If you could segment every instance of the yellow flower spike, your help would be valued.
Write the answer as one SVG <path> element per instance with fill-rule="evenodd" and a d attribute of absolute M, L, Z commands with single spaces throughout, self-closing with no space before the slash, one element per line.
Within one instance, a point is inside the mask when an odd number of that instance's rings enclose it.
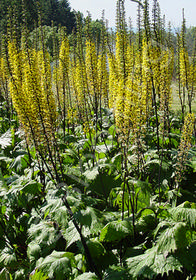
<path fill-rule="evenodd" d="M 187 86 L 187 81 L 188 83 L 187 79 L 189 74 L 188 75 L 189 69 L 189 62 L 188 53 L 185 48 L 186 47 L 181 46 L 180 51 L 179 57 L 180 63 L 180 78 L 182 86 L 185 87 Z"/>
<path fill-rule="evenodd" d="M 70 48 L 69 41 L 66 35 L 65 34 L 62 40 L 59 52 L 59 62 L 58 75 L 59 83 L 58 81 L 59 89 L 59 100 L 61 112 L 61 114 L 63 118 L 64 119 L 68 118 L 68 112 L 70 111 L 72 112 L 74 107 L 74 103 L 75 103 L 73 95 L 71 92 L 71 87 L 70 89 L 71 83 L 71 77 L 74 73 L 71 73 L 70 52 Z M 70 120 L 68 124 L 71 124 Z"/>
<path fill-rule="evenodd" d="M 9 42 L 8 45 L 9 59 L 11 71 L 10 90 L 14 106 L 18 114 L 20 120 L 25 130 L 27 137 L 33 134 L 34 141 L 37 147 L 43 147 L 47 141 L 46 137 L 54 133 L 57 119 L 55 100 L 51 90 L 51 76 L 48 57 L 43 63 L 44 56 L 42 52 L 37 52 L 31 49 L 18 51 L 14 42 Z M 49 71 L 45 69 L 49 67 Z M 47 138 L 51 140 L 51 137 Z"/>
<path fill-rule="evenodd" d="M 59 66 L 61 75 L 66 77 L 67 73 L 68 75 L 69 67 L 69 56 L 70 54 L 68 37 L 67 39 L 66 35 L 62 41 L 59 53 Z"/>
<path fill-rule="evenodd" d="M 102 96 L 104 99 L 104 104 L 107 108 L 108 106 L 108 91 L 109 79 L 109 75 L 107 69 L 107 61 L 106 54 L 100 54 L 98 58 L 97 72 L 98 78 L 97 76 L 98 82 L 98 91 L 101 97 Z"/>
<path fill-rule="evenodd" d="M 86 44 L 86 54 L 85 61 L 87 81 L 88 88 L 89 98 L 91 101 L 91 102 L 95 116 L 96 116 L 96 120 L 97 122 L 99 109 L 100 107 L 101 93 L 99 92 L 98 77 L 98 59 L 95 47 L 95 43 L 93 42 L 89 39 L 87 39 Z"/>
<path fill-rule="evenodd" d="M 113 53 L 109 53 L 108 55 L 109 69 L 109 107 L 111 108 L 115 108 L 117 93 L 118 79 L 117 66 L 114 54 Z"/>
<path fill-rule="evenodd" d="M 97 62 L 97 56 L 95 48 L 95 44 L 89 40 L 87 40 L 86 43 L 86 66 L 87 80 L 89 84 L 89 86 L 90 92 L 93 96 L 96 91 L 97 94 L 98 88 L 98 83 Z"/>
<path fill-rule="evenodd" d="M 175 177 L 177 188 L 179 183 L 182 180 L 184 171 L 186 170 L 186 167 L 185 162 L 186 162 L 189 150 L 191 148 L 192 136 L 194 131 L 195 115 L 192 113 L 188 113 L 185 117 L 181 139 L 178 154 L 177 160 L 177 164 L 176 179 Z"/>

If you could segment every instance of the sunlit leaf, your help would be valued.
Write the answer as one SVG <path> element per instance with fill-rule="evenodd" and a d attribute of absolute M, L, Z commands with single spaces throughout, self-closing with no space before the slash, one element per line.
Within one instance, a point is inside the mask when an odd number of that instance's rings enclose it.
<path fill-rule="evenodd" d="M 133 229 L 130 221 L 124 220 L 122 221 L 114 221 L 107 224 L 102 230 L 100 234 L 100 241 L 103 242 L 110 242 L 119 241 L 128 236 L 133 236 Z"/>
<path fill-rule="evenodd" d="M 65 279 L 71 275 L 72 268 L 71 267 L 71 260 L 75 259 L 72 253 L 64 252 L 60 252 L 54 251 L 49 255 L 39 264 L 38 269 L 41 269 L 42 272 L 47 274 L 50 277 L 48 278 L 53 278 L 56 280 L 60 280 Z"/>
<path fill-rule="evenodd" d="M 100 279 L 93 273 L 89 273 L 91 272 L 87 273 L 84 273 L 76 278 L 75 280 L 95 280 Z"/>

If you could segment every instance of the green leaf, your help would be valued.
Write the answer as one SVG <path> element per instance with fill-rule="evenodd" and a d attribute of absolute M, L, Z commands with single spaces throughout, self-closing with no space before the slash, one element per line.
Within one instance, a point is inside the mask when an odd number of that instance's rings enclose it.
<path fill-rule="evenodd" d="M 36 271 L 32 276 L 31 274 L 29 280 L 45 280 L 49 279 L 48 276 L 44 275 L 43 272 L 36 270 Z"/>
<path fill-rule="evenodd" d="M 24 183 L 23 181 L 23 177 L 19 177 L 21 178 L 15 178 L 17 179 L 13 182 L 12 187 L 8 193 L 9 194 L 16 193 L 21 191 L 27 194 L 30 194 L 35 195 L 41 192 L 42 185 L 39 183 L 33 180 L 29 181 L 26 178 Z"/>
<path fill-rule="evenodd" d="M 13 249 L 9 248 L 6 247 L 0 254 L 0 266 L 2 266 L 16 268 L 18 264 L 17 260 L 16 255 Z"/>
<path fill-rule="evenodd" d="M 87 241 L 87 245 L 89 249 L 90 253 L 93 259 L 94 258 L 99 258 L 106 253 L 106 251 L 104 247 L 98 240 L 94 239 L 91 239 Z"/>
<path fill-rule="evenodd" d="M 192 169 L 193 167 L 193 172 L 196 172 L 196 160 L 192 160 L 191 163 Z"/>
<path fill-rule="evenodd" d="M 28 231 L 29 237 L 31 241 L 39 245 L 42 249 L 42 254 L 49 254 L 47 253 L 51 251 L 51 249 L 54 249 L 57 242 L 61 237 L 63 235 L 56 229 L 55 228 L 54 222 L 42 221 L 36 225 L 32 224 Z"/>
<path fill-rule="evenodd" d="M 108 268 L 105 277 L 104 275 L 104 280 L 126 280 L 130 279 L 129 277 L 126 269 L 119 266 L 112 265 L 109 269 Z"/>
<path fill-rule="evenodd" d="M 149 215 L 142 216 L 139 220 L 136 225 L 136 230 L 139 232 L 149 232 L 150 230 L 154 230 L 157 224 L 156 225 L 156 221 L 155 214 L 147 214 Z"/>
<path fill-rule="evenodd" d="M 100 145 L 96 146 L 95 150 L 99 153 L 101 153 L 105 154 L 112 149 L 112 145 L 110 144 L 109 143 L 106 147 L 105 143 L 104 145 Z"/>
<path fill-rule="evenodd" d="M 150 184 L 146 181 L 136 180 L 132 179 L 128 181 L 131 186 L 131 188 L 134 193 L 136 198 L 137 198 L 137 208 L 136 210 L 138 211 L 150 205 L 150 197 L 151 191 Z"/>
<path fill-rule="evenodd" d="M 178 249 L 184 248 L 188 245 L 186 224 L 182 222 L 172 223 L 174 222 L 167 222 L 163 221 L 165 222 L 160 223 L 157 228 L 155 232 L 155 236 L 158 233 L 161 228 L 167 226 L 167 228 L 162 231 L 157 239 L 157 251 L 160 252 L 167 253 L 176 251 Z"/>
<path fill-rule="evenodd" d="M 39 264 L 37 268 L 48 275 L 50 279 L 51 278 L 54 278 L 52 279 L 59 280 L 66 279 L 66 277 L 70 277 L 71 275 L 72 270 L 71 266 L 71 262 L 74 258 L 74 256 L 72 253 L 64 252 L 60 252 L 54 251 L 42 261 Z"/>
<path fill-rule="evenodd" d="M 24 153 L 26 154 L 19 155 L 16 157 L 10 167 L 11 168 L 15 170 L 16 170 L 17 173 L 20 172 L 25 169 L 28 165 L 28 154 Z"/>
<path fill-rule="evenodd" d="M 100 241 L 103 242 L 110 242 L 119 241 L 123 239 L 128 236 L 133 236 L 133 229 L 130 221 L 124 220 L 122 221 L 114 221 L 107 224 L 102 230 L 100 234 Z"/>
<path fill-rule="evenodd" d="M 0 211 L 3 216 L 6 212 L 6 208 L 7 209 L 5 205 L 1 205 L 3 206 L 0 206 Z"/>
<path fill-rule="evenodd" d="M 116 133 L 116 129 L 115 125 L 111 125 L 109 129 L 108 128 L 108 133 L 109 133 L 113 136 L 115 137 Z"/>
<path fill-rule="evenodd" d="M 101 269 L 103 271 L 109 267 L 109 266 L 116 265 L 119 263 L 119 260 L 117 256 L 110 250 L 111 251 L 107 251 L 104 255 L 101 256 L 97 262 L 97 264 Z"/>
<path fill-rule="evenodd" d="M 55 197 L 57 198 L 49 198 L 47 199 L 47 203 L 43 208 L 42 206 L 42 210 L 45 214 L 45 219 L 50 213 L 50 218 L 56 222 L 60 226 L 66 226 L 68 222 L 67 219 L 67 211 L 66 207 L 62 205 L 62 199 Z"/>
<path fill-rule="evenodd" d="M 21 268 L 17 270 L 14 275 L 14 280 L 23 280 L 25 277 L 25 270 L 22 268 Z"/>
<path fill-rule="evenodd" d="M 95 280 L 100 279 L 93 273 L 89 273 L 91 272 L 87 273 L 84 273 L 76 278 L 75 280 Z"/>
<path fill-rule="evenodd" d="M 40 245 L 39 245 L 33 241 L 34 242 L 29 243 L 28 246 L 27 251 L 27 255 L 31 263 L 39 259 L 39 258 L 41 254 L 41 249 Z"/>
<path fill-rule="evenodd" d="M 96 209 L 92 207 L 86 207 L 86 209 L 84 210 L 79 211 L 76 215 L 74 215 L 81 225 L 86 226 L 90 229 L 92 234 L 97 233 L 103 228 L 103 224 L 101 221 L 102 216 L 100 212 Z"/>
<path fill-rule="evenodd" d="M 41 184 L 37 182 L 32 181 L 28 183 L 24 185 L 24 186 L 21 190 L 25 193 L 33 194 L 34 195 L 41 192 L 41 188 L 42 186 Z"/>
<path fill-rule="evenodd" d="M 12 279 L 11 274 L 6 270 L 8 269 L 4 268 L 0 271 L 0 280 L 11 280 Z"/>
<path fill-rule="evenodd" d="M 174 208 L 169 209 L 169 213 L 172 215 L 172 219 L 176 221 L 182 221 L 186 223 L 191 227 L 195 228 L 196 226 L 196 209 L 191 208 L 187 208 L 186 205 L 183 204 L 176 207 L 172 207 Z"/>
<path fill-rule="evenodd" d="M 98 170 L 98 168 L 96 167 L 91 170 L 86 171 L 84 174 L 89 181 L 91 181 L 95 180 L 99 173 Z"/>
<path fill-rule="evenodd" d="M 180 250 L 177 250 L 173 256 L 175 256 L 182 265 L 183 267 L 183 269 L 185 269 L 190 272 L 195 272 L 196 262 L 194 258 L 195 253 L 191 252 L 190 246 L 186 248 L 184 250 L 184 248 Z"/>
<path fill-rule="evenodd" d="M 148 279 L 153 279 L 159 274 L 163 275 L 166 274 L 168 275 L 170 271 L 174 272 L 176 270 L 181 272 L 182 264 L 172 255 L 165 256 L 165 255 L 157 253 L 157 249 L 158 248 L 154 247 L 153 248 L 148 250 L 143 254 L 135 257 L 129 258 L 126 260 L 129 271 L 134 280 L 138 277 L 145 277 Z"/>
<path fill-rule="evenodd" d="M 126 250 L 123 256 L 123 258 L 124 260 L 128 258 L 137 256 L 143 254 L 144 249 L 143 248 L 143 244 L 139 244 L 141 245 L 134 247 L 130 247 L 126 248 Z"/>
<path fill-rule="evenodd" d="M 122 153 L 120 153 L 116 154 L 112 159 L 112 162 L 116 167 L 118 170 L 121 170 L 122 161 L 122 157 L 123 157 Z"/>
<path fill-rule="evenodd" d="M 2 149 L 4 149 L 12 144 L 12 139 L 11 130 L 9 129 L 8 131 L 3 134 L 0 138 L 0 145 Z"/>
<path fill-rule="evenodd" d="M 106 199 L 107 199 L 113 187 L 115 187 L 116 182 L 112 174 L 109 174 L 107 165 L 106 165 L 101 169 L 100 169 L 97 167 L 95 167 L 91 170 L 87 170 L 84 174 L 88 183 L 88 188 L 97 194 L 102 196 Z"/>
<path fill-rule="evenodd" d="M 70 225 L 65 231 L 63 235 L 67 242 L 66 247 L 67 248 L 74 243 L 80 240 L 80 236 L 76 229 L 75 230 L 75 226 L 74 226 L 71 221 L 71 225 L 69 222 Z"/>

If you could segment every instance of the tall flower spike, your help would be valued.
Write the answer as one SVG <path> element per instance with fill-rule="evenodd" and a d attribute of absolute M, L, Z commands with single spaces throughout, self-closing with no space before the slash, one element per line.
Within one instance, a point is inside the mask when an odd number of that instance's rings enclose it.
<path fill-rule="evenodd" d="M 48 141 L 53 141 L 51 135 L 53 135 L 55 131 L 57 117 L 54 97 L 51 91 L 50 77 L 51 73 L 44 73 L 43 58 L 43 53 L 32 50 L 31 49 L 17 50 L 16 46 L 14 42 L 9 42 L 8 46 L 9 54 L 9 58 L 11 73 L 10 90 L 14 106 L 19 116 L 21 122 L 29 139 L 33 138 L 36 148 L 41 148 L 42 146 L 49 145 Z"/>
<path fill-rule="evenodd" d="M 177 159 L 177 165 L 176 178 L 176 183 L 177 189 L 180 182 L 183 178 L 183 173 L 184 173 L 186 169 L 186 165 L 185 164 L 187 160 L 189 149 L 191 148 L 193 131 L 194 131 L 195 116 L 192 112 L 192 114 L 188 113 L 185 118 L 183 128 L 180 145 L 179 148 Z"/>

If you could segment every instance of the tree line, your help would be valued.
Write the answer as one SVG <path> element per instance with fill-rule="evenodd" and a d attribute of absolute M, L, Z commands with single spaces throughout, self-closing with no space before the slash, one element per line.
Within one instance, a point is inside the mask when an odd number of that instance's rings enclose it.
<path fill-rule="evenodd" d="M 28 28 L 31 32 L 33 30 L 38 22 L 40 13 L 42 24 L 43 25 L 51 26 L 52 22 L 57 26 L 59 25 L 67 27 L 67 32 L 70 33 L 75 26 L 76 22 L 74 12 L 72 12 L 68 0 L 2 0 L 0 3 L 0 10 L 2 11 L 0 15 L 0 32 L 6 33 L 7 27 L 7 23 L 10 15 L 14 15 L 17 27 L 18 28 L 22 27 L 22 23 L 24 16 L 24 12 L 27 23 Z"/>

